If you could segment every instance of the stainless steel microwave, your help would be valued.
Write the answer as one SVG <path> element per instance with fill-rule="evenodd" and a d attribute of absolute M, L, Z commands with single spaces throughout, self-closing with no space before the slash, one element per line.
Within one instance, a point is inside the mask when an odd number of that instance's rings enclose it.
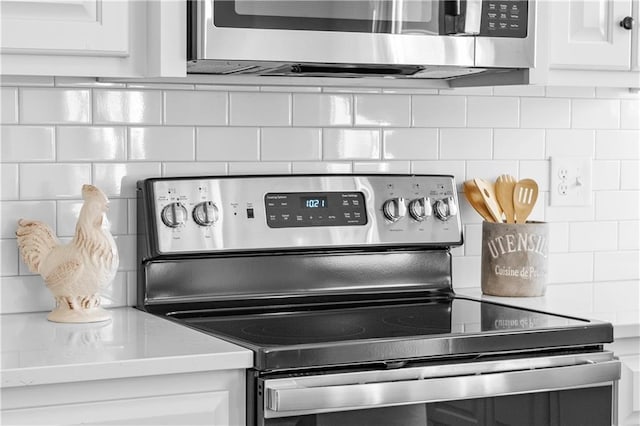
<path fill-rule="evenodd" d="M 278 76 L 347 77 L 378 77 L 402 79 L 466 79 L 470 81 L 489 81 L 493 84 L 527 84 L 528 70 L 535 66 L 535 31 L 536 3 L 532 0 L 189 0 L 187 4 L 187 39 L 188 73 L 243 74 Z"/>

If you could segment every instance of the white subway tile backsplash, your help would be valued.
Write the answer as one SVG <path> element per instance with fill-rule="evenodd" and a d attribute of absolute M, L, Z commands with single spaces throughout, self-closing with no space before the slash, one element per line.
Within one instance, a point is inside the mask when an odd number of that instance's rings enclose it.
<path fill-rule="evenodd" d="M 622 313 L 620 311 L 635 311 L 637 315 L 638 307 L 638 302 L 640 299 L 640 287 L 636 281 L 627 281 L 613 282 L 609 279 L 605 278 L 604 282 L 597 282 L 593 284 L 594 308 L 597 311 Z"/>
<path fill-rule="evenodd" d="M 591 221 L 595 220 L 595 205 L 589 205 L 587 206 L 547 206 L 546 208 L 544 220 L 548 222 L 567 221 Z"/>
<path fill-rule="evenodd" d="M 569 128 L 571 125 L 571 99 L 545 98 L 521 98 L 520 103 L 521 118 L 520 125 L 523 128 Z"/>
<path fill-rule="evenodd" d="M 416 95 L 412 97 L 412 124 L 416 127 L 464 127 L 466 124 L 466 108 L 467 98 L 463 96 Z"/>
<path fill-rule="evenodd" d="M 640 251 L 604 251 L 594 253 L 595 261 L 595 265 L 594 280 L 598 281 L 605 280 L 636 280 L 640 279 Z"/>
<path fill-rule="evenodd" d="M 370 162 L 354 161 L 353 168 L 353 173 L 374 174 L 409 174 L 411 169 L 411 165 L 409 161 L 394 161 Z"/>
<path fill-rule="evenodd" d="M 465 224 L 464 227 L 464 254 L 467 256 L 480 256 L 482 252 L 482 224 Z M 466 203 L 466 200 L 463 202 Z"/>
<path fill-rule="evenodd" d="M 412 161 L 412 173 L 421 174 L 436 174 L 453 175 L 459 192 L 462 190 L 462 184 L 466 178 L 466 173 L 465 175 L 466 168 L 465 161 L 441 160 L 425 160 L 421 161 Z"/>
<path fill-rule="evenodd" d="M 97 124 L 126 123 L 133 124 L 162 124 L 162 92 L 151 90 L 93 90 L 93 101 L 94 123 Z"/>
<path fill-rule="evenodd" d="M 146 178 L 161 176 L 161 170 L 160 163 L 139 163 L 131 162 L 129 163 L 98 163 L 93 165 L 93 169 L 94 185 L 98 186 L 109 197 L 123 197 L 134 198 L 136 195 L 136 184 L 138 180 Z"/>
<path fill-rule="evenodd" d="M 229 165 L 229 175 L 238 175 L 261 174 L 291 174 L 291 163 L 287 162 L 231 162 Z"/>
<path fill-rule="evenodd" d="M 467 125 L 470 127 L 491 127 L 514 128 L 519 126 L 519 99 L 514 97 L 492 97 L 469 97 L 467 101 Z"/>
<path fill-rule="evenodd" d="M 492 179 L 503 173 L 539 181 L 540 197 L 530 218 L 550 222 L 549 291 L 571 294 L 575 283 L 599 279 L 608 283 L 631 283 L 626 292 L 638 291 L 638 255 L 640 235 L 640 127 L 639 96 L 622 90 L 525 86 L 445 90 L 411 89 L 229 86 L 98 82 L 95 78 L 57 77 L 5 79 L 3 75 L 0 169 L 2 284 L 26 285 L 29 299 L 9 308 L 3 298 L 1 310 L 48 310 L 54 301 L 39 277 L 31 274 L 19 259 L 14 235 L 18 217 L 42 220 L 52 226 L 65 242 L 72 236 L 81 203 L 80 188 L 86 179 L 102 188 L 112 200 L 108 215 L 123 261 L 113 285 L 104 295 L 105 304 L 116 306 L 135 303 L 136 180 L 150 177 L 189 175 L 356 173 L 446 174 L 455 176 L 466 245 L 453 249 L 454 288 L 479 287 L 482 220 L 462 195 L 462 181 L 476 176 Z M 549 156 L 588 156 L 593 158 L 593 202 L 591 206 L 565 207 L 549 206 Z"/>
<path fill-rule="evenodd" d="M 595 144 L 595 134 L 593 130 L 563 129 L 546 130 L 547 138 L 547 157 L 558 156 L 580 156 L 593 157 Z"/>
<path fill-rule="evenodd" d="M 520 85 L 512 86 L 506 85 L 508 86 L 493 86 L 493 96 L 507 96 L 530 97 L 538 97 L 545 96 L 546 93 L 545 86 L 527 85 Z"/>
<path fill-rule="evenodd" d="M 623 160 L 621 163 L 621 172 L 620 189 L 625 190 L 640 190 L 640 160 Z"/>
<path fill-rule="evenodd" d="M 291 94 L 287 93 L 256 93 L 246 92 L 232 93 L 229 94 L 230 98 L 230 123 L 234 126 L 290 126 L 292 117 Z"/>
<path fill-rule="evenodd" d="M 549 253 L 560 253 L 569 251 L 569 223 L 565 222 L 548 222 L 549 230 Z"/>
<path fill-rule="evenodd" d="M 20 90 L 20 123 L 27 124 L 75 124 L 90 123 L 92 115 L 90 90 L 80 89 L 62 89 L 40 88 L 24 88 Z"/>
<path fill-rule="evenodd" d="M 54 139 L 54 128 L 45 126 L 14 126 L 8 125 L 2 127 L 0 131 L 1 148 L 0 155 L 0 161 L 5 162 L 50 162 L 56 159 Z"/>
<path fill-rule="evenodd" d="M 18 123 L 18 88 L 8 88 L 2 87 L 0 90 L 0 123 L 5 124 L 14 124 Z"/>
<path fill-rule="evenodd" d="M 260 128 L 224 127 L 216 128 L 198 128 L 196 140 L 196 159 L 199 161 L 258 161 L 260 153 Z"/>
<path fill-rule="evenodd" d="M 636 221 L 621 221 L 618 228 L 619 238 L 618 248 L 621 250 L 640 250 L 640 221 L 634 220 Z"/>
<path fill-rule="evenodd" d="M 469 179 L 480 178 L 493 182 L 497 179 L 497 177 L 503 174 L 508 174 L 517 177 L 518 175 L 518 162 L 515 160 L 467 160 L 466 175 Z"/>
<path fill-rule="evenodd" d="M 18 263 L 19 254 L 16 239 L 2 239 L 0 242 L 0 276 L 13 276 L 19 274 Z"/>
<path fill-rule="evenodd" d="M 0 80 L 0 86 L 19 86 L 50 87 L 54 87 L 54 77 L 48 76 L 31 76 L 9 75 L 2 75 L 2 78 Z"/>
<path fill-rule="evenodd" d="M 336 162 L 325 161 L 321 162 L 292 162 L 292 174 L 348 174 L 353 172 L 353 166 L 352 162 Z"/>
<path fill-rule="evenodd" d="M 482 159 L 492 159 L 492 129 L 440 129 L 440 145 L 439 145 L 440 159 L 450 160 L 453 159 L 467 159 L 471 160 Z"/>
<path fill-rule="evenodd" d="M 606 98 L 613 99 L 640 99 L 640 94 L 638 91 L 631 88 L 619 87 L 596 87 L 596 97 L 606 99 Z"/>
<path fill-rule="evenodd" d="M 351 126 L 353 121 L 353 97 L 349 94 L 318 94 L 296 93 L 292 95 L 293 97 L 293 126 L 317 126 L 321 127 L 338 126 Z"/>
<path fill-rule="evenodd" d="M 595 216 L 596 220 L 601 221 L 615 220 L 619 221 L 624 220 L 636 220 L 640 219 L 640 192 L 636 191 L 602 191 L 595 193 Z"/>
<path fill-rule="evenodd" d="M 323 130 L 323 160 L 375 160 L 380 159 L 381 149 L 380 130 L 364 129 L 341 129 L 329 128 Z"/>
<path fill-rule="evenodd" d="M 228 122 L 228 97 L 226 92 L 190 91 L 177 91 L 173 90 L 164 92 L 164 123 L 168 125 L 226 125 Z"/>
<path fill-rule="evenodd" d="M 4 277 L 0 279 L 0 314 L 6 314 L 26 312 L 51 311 L 55 306 L 55 301 L 50 292 L 46 287 L 40 276 L 30 276 L 26 277 Z"/>
<path fill-rule="evenodd" d="M 227 163 L 223 162 L 207 162 L 199 161 L 197 162 L 167 162 L 162 165 L 162 176 L 205 176 L 209 175 L 214 176 L 227 175 Z"/>
<path fill-rule="evenodd" d="M 593 100 L 583 99 L 574 99 L 572 107 L 572 128 L 601 129 L 610 129 L 619 127 L 620 119 L 620 102 L 617 100 L 609 100 L 597 99 Z"/>
<path fill-rule="evenodd" d="M 592 162 L 592 189 L 595 191 L 612 190 L 616 190 L 620 189 L 620 162 L 615 160 L 596 160 Z"/>
<path fill-rule="evenodd" d="M 546 89 L 546 96 L 552 98 L 594 98 L 596 93 L 595 87 L 576 87 L 554 86 L 547 86 Z"/>
<path fill-rule="evenodd" d="M 60 163 L 52 164 L 22 163 L 19 169 L 19 181 L 20 198 L 24 200 L 31 199 L 43 199 L 76 198 L 81 195 L 81 191 L 82 185 L 91 183 L 91 164 L 69 164 Z"/>
<path fill-rule="evenodd" d="M 437 129 L 410 128 L 412 129 L 383 129 L 383 158 L 389 160 L 429 160 L 438 158 L 438 133 Z"/>
<path fill-rule="evenodd" d="M 595 154 L 597 159 L 640 159 L 640 131 L 636 130 L 598 130 L 596 134 Z"/>
<path fill-rule="evenodd" d="M 129 127 L 128 144 L 128 159 L 132 161 L 191 161 L 195 159 L 195 133 L 194 128 L 190 127 Z"/>
<path fill-rule="evenodd" d="M 480 287 L 481 256 L 463 256 L 465 257 L 456 256 L 452 258 L 452 282 L 454 290 L 456 289 L 474 287 Z"/>
<path fill-rule="evenodd" d="M 2 217 L 0 224 L 0 238 L 16 238 L 15 234 L 19 219 L 38 220 L 46 223 L 55 230 L 55 224 L 56 210 L 54 201 L 5 201 L 0 206 L 0 217 Z"/>
<path fill-rule="evenodd" d="M 375 126 L 386 127 L 390 126 L 403 127 L 407 127 L 411 125 L 411 97 L 407 95 L 388 95 L 356 94 L 354 98 L 355 109 L 354 126 Z"/>
<path fill-rule="evenodd" d="M 640 100 L 621 100 L 621 123 L 620 127 L 623 129 L 640 129 Z"/>
<path fill-rule="evenodd" d="M 526 160 L 541 159 L 545 159 L 545 131 L 541 129 L 494 129 L 493 159 L 521 159 Z"/>
<path fill-rule="evenodd" d="M 602 250 L 613 250 L 617 249 L 618 243 L 618 231 L 617 222 L 574 222 L 569 224 L 570 234 L 570 242 L 569 251 L 574 252 L 580 252 Z"/>
<path fill-rule="evenodd" d="M 316 161 L 321 160 L 322 156 L 321 137 L 321 129 L 309 128 L 263 128 L 261 135 L 261 157 L 262 161 Z"/>
<path fill-rule="evenodd" d="M 576 283 L 593 281 L 594 271 L 594 266 L 593 253 L 550 253 L 548 259 L 548 282 L 555 283 Z"/>
<path fill-rule="evenodd" d="M 19 197 L 19 168 L 18 164 L 12 164 L 0 163 L 0 200 L 17 200 Z"/>
<path fill-rule="evenodd" d="M 57 130 L 56 138 L 57 154 L 57 161 L 124 161 L 126 158 L 125 145 L 126 147 L 126 127 L 106 127 L 60 126 Z"/>

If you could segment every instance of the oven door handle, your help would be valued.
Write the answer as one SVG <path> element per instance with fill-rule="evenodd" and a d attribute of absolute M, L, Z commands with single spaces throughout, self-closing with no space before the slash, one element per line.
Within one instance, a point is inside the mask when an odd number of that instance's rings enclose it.
<path fill-rule="evenodd" d="M 267 383 L 265 399 L 265 418 L 373 408 L 380 407 L 478 398 L 594 386 L 600 384 L 611 384 L 620 377 L 620 362 L 616 359 L 608 361 L 595 363 L 588 361 L 578 365 L 491 373 L 397 381 L 389 380 L 383 382 L 329 385 L 313 387 L 298 386 L 282 388 L 270 388 Z"/>

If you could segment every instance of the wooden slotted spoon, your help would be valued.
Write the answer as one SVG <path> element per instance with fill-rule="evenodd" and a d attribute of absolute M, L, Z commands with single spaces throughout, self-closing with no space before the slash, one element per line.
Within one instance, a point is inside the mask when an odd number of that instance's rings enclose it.
<path fill-rule="evenodd" d="M 504 174 L 498 177 L 495 183 L 495 191 L 497 200 L 505 215 L 506 221 L 508 223 L 515 223 L 515 211 L 513 203 L 514 199 L 513 195 L 516 182 L 515 178 L 512 175 Z"/>
<path fill-rule="evenodd" d="M 515 213 L 516 223 L 521 224 L 525 223 L 534 206 L 538 196 L 538 184 L 532 179 L 522 179 L 515 184 L 513 195 L 513 202 Z"/>
<path fill-rule="evenodd" d="M 494 222 L 493 218 L 486 206 L 483 198 L 481 193 L 477 186 L 473 180 L 468 180 L 463 182 L 463 190 L 466 198 L 470 205 L 482 216 L 484 220 L 490 222 Z"/>
<path fill-rule="evenodd" d="M 484 200 L 486 206 L 489 211 L 495 222 L 499 223 L 503 223 L 502 216 L 502 210 L 500 206 L 497 201 L 493 183 L 479 178 L 475 178 L 474 181 L 479 189 Z"/>

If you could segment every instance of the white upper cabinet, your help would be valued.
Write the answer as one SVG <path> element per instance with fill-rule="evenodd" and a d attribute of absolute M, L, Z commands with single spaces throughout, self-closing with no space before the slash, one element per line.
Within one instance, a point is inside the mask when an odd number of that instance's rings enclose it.
<path fill-rule="evenodd" d="M 639 0 L 554 0 L 540 2 L 541 27 L 539 32 L 538 49 L 538 61 L 535 72 L 542 77 L 538 79 L 540 83 L 552 85 L 640 87 L 640 69 L 637 62 L 640 49 L 638 41 L 638 28 Z"/>
<path fill-rule="evenodd" d="M 550 52 L 550 67 L 565 69 L 609 70 L 629 70 L 631 63 L 631 31 L 624 28 L 619 24 L 627 17 L 631 17 L 631 1 L 609 0 L 587 0 L 585 1 L 557 1 L 551 3 L 550 30 L 550 37 L 553 41 Z"/>
<path fill-rule="evenodd" d="M 159 1 L 125 0 L 2 0 L 0 7 L 1 27 L 0 50 L 2 54 L 2 74 L 31 75 L 57 75 L 107 77 L 136 77 L 183 76 L 186 72 L 184 48 L 186 35 L 185 24 L 186 3 L 182 0 Z M 173 63 L 169 64 L 169 57 Z"/>

